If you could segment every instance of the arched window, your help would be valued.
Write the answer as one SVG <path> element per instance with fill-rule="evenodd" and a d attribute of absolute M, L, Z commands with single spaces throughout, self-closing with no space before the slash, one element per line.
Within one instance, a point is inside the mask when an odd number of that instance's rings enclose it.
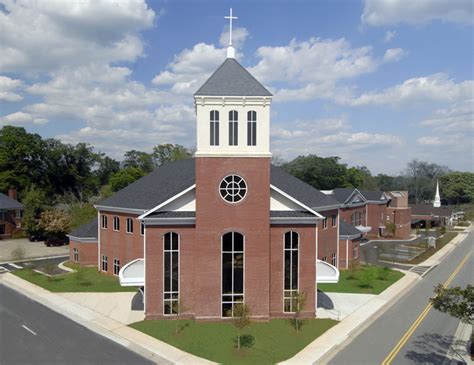
<path fill-rule="evenodd" d="M 236 304 L 244 302 L 244 236 L 237 232 L 230 232 L 222 235 L 222 298 L 222 317 L 232 317 L 234 314 L 234 309 Z"/>
<path fill-rule="evenodd" d="M 248 111 L 247 116 L 247 142 L 248 146 L 256 146 L 257 123 L 257 115 L 256 111 Z"/>
<path fill-rule="evenodd" d="M 229 112 L 229 145 L 232 146 L 237 146 L 238 144 L 238 112 L 234 110 L 230 111 Z"/>
<path fill-rule="evenodd" d="M 298 288 L 299 272 L 298 268 L 299 252 L 299 236 L 297 232 L 289 231 L 284 234 L 284 296 L 283 294 L 284 302 L 284 312 L 296 312 L 296 303 L 295 296 L 298 292 Z"/>
<path fill-rule="evenodd" d="M 172 315 L 178 313 L 179 297 L 179 235 L 174 232 L 168 232 L 163 237 L 164 268 L 164 279 L 163 302 L 163 309 L 164 315 Z"/>
<path fill-rule="evenodd" d="M 213 146 L 218 146 L 219 144 L 219 111 L 213 109 L 210 113 L 210 145 Z"/>

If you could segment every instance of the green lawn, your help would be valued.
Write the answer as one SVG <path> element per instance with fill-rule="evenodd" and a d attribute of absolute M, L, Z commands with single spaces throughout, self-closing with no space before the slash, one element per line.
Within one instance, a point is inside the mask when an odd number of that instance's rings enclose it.
<path fill-rule="evenodd" d="M 361 266 L 360 268 L 354 271 L 341 271 L 339 281 L 337 284 L 318 284 L 317 289 L 326 292 L 353 293 L 378 294 L 380 293 L 405 275 L 401 272 L 377 266 Z"/>
<path fill-rule="evenodd" d="M 121 287 L 117 277 L 113 277 L 108 275 L 98 273 L 97 268 L 95 267 L 83 267 L 77 272 L 56 276 L 49 278 L 30 269 L 24 269 L 11 272 L 17 276 L 43 288 L 52 292 L 111 292 L 132 291 L 136 291 L 137 289 L 133 287 Z M 70 263 L 68 266 L 75 269 L 79 266 Z"/>
<path fill-rule="evenodd" d="M 248 344 L 239 351 L 235 348 L 236 329 L 231 323 L 217 322 L 197 322 L 190 320 L 151 320 L 134 323 L 129 326 L 170 344 L 185 351 L 207 359 L 226 364 L 273 364 L 292 357 L 315 339 L 338 322 L 328 319 L 307 319 L 299 333 L 290 325 L 289 320 L 281 319 L 275 319 L 268 322 L 254 322 L 242 331 L 243 337 L 241 341 Z M 176 335 L 176 325 L 187 326 Z"/>

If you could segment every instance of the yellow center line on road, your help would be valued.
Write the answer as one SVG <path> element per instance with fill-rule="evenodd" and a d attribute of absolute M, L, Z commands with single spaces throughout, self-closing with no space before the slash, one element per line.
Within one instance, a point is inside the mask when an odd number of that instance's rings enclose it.
<path fill-rule="evenodd" d="M 423 320 L 427 315 L 432 307 L 431 301 L 424 309 L 408 330 L 402 337 L 395 347 L 392 350 L 382 363 L 382 365 L 390 365 L 393 360 L 411 336 Z M 460 263 L 443 285 L 446 288 L 453 280 L 467 261 L 472 253 L 471 251 Z"/>

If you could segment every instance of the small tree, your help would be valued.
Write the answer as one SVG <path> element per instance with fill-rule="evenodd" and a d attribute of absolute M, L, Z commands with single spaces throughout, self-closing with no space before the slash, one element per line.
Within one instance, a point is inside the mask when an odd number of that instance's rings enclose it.
<path fill-rule="evenodd" d="M 392 237 L 394 236 L 396 227 L 394 223 L 390 222 L 386 222 L 385 224 L 387 235 Z"/>
<path fill-rule="evenodd" d="M 232 321 L 233 325 L 237 328 L 237 349 L 240 350 L 241 344 L 241 331 L 250 324 L 250 309 L 245 303 L 239 303 L 234 305 L 234 311 Z"/>
<path fill-rule="evenodd" d="M 51 236 L 63 236 L 69 232 L 71 225 L 71 216 L 67 213 L 58 209 L 54 209 L 42 212 L 38 223 L 38 227 Z"/>
<path fill-rule="evenodd" d="M 46 265 L 43 270 L 47 275 L 48 281 L 51 281 L 52 279 L 52 275 L 54 274 L 56 267 L 56 265 L 50 263 Z"/>
<path fill-rule="evenodd" d="M 183 300 L 183 299 L 180 298 L 179 300 L 173 302 L 172 306 L 172 310 L 176 315 L 176 322 L 175 333 L 176 335 L 180 333 L 185 327 L 187 325 L 180 324 L 179 320 L 181 315 L 188 310 L 188 308 L 185 304 Z"/>
<path fill-rule="evenodd" d="M 299 331 L 302 325 L 302 312 L 305 306 L 307 297 L 305 292 L 300 292 L 298 291 L 293 293 L 292 302 L 292 303 L 294 310 L 293 320 L 294 326 L 297 332 Z"/>
<path fill-rule="evenodd" d="M 436 296 L 430 299 L 430 301 L 435 309 L 448 314 L 459 319 L 463 322 L 470 324 L 474 324 L 474 286 L 469 285 L 464 289 L 460 287 L 446 288 L 441 284 L 437 285 L 434 290 Z"/>

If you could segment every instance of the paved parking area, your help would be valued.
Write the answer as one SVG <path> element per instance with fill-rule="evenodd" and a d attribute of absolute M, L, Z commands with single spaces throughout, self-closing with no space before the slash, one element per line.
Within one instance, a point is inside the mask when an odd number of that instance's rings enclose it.
<path fill-rule="evenodd" d="M 69 247 L 68 245 L 53 247 L 46 247 L 43 242 L 29 242 L 28 239 L 10 239 L 6 240 L 0 240 L 0 262 L 6 262 L 15 260 L 12 253 L 16 248 L 20 247 L 24 250 L 24 255 L 23 259 L 27 259 L 41 257 L 48 257 L 52 256 L 65 255 L 69 254 Z"/>

